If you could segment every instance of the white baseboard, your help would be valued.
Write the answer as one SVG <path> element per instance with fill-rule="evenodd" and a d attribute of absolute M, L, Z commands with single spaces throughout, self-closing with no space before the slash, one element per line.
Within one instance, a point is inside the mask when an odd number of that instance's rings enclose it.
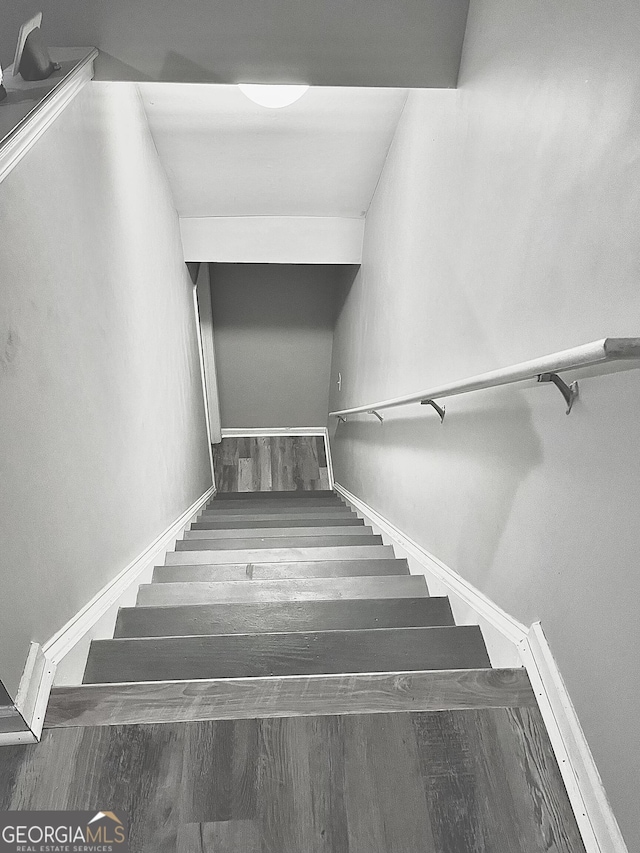
<path fill-rule="evenodd" d="M 31 730 L 0 734 L 0 745 L 34 742 L 40 739 L 46 709 L 57 666 L 66 657 L 108 610 L 116 605 L 121 597 L 157 559 L 169 549 L 185 528 L 215 492 L 215 485 L 211 487 L 201 496 L 164 531 L 137 557 L 112 580 L 108 583 L 52 637 L 43 646 L 32 642 L 15 701 L 15 706 Z"/>
<path fill-rule="evenodd" d="M 592 754 L 565 684 L 547 641 L 540 622 L 535 622 L 519 645 L 523 663 L 526 668 L 538 702 L 583 839 L 587 853 L 629 853 L 613 812 Z"/>
<path fill-rule="evenodd" d="M 494 666 L 525 666 L 532 684 L 587 853 L 629 853 L 610 805 L 593 757 L 560 673 L 539 623 L 526 628 L 458 574 L 400 531 L 396 526 L 342 486 L 336 482 L 335 489 L 382 536 L 385 543 L 393 545 L 398 556 L 407 558 L 412 574 L 425 574 L 431 594 L 448 594 L 457 624 L 473 621 L 480 625 Z"/>
<path fill-rule="evenodd" d="M 38 738 L 29 730 L 25 730 L 27 731 L 0 733 L 0 747 L 5 746 L 33 744 L 38 742 Z"/>

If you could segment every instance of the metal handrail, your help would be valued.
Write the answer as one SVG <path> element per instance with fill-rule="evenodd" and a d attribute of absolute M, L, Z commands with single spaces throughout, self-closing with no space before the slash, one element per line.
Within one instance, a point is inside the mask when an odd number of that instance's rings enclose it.
<path fill-rule="evenodd" d="M 445 410 L 436 403 L 436 399 L 453 396 L 472 391 L 501 386 L 535 378 L 540 382 L 552 382 L 558 387 L 566 401 L 568 415 L 578 392 L 578 382 L 567 385 L 557 374 L 562 371 L 587 367 L 607 362 L 640 359 L 640 338 L 605 338 L 600 340 L 528 361 L 415 393 L 356 407 L 330 412 L 330 416 L 334 416 L 344 421 L 348 415 L 363 413 L 372 414 L 382 421 L 379 410 L 417 403 L 428 404 L 437 410 L 443 421 Z"/>

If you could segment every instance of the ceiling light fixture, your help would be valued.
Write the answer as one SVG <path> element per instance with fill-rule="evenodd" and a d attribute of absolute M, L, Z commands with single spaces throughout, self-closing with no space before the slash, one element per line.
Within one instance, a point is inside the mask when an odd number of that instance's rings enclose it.
<path fill-rule="evenodd" d="M 239 88 L 247 98 L 259 105 L 270 108 L 280 108 L 288 106 L 294 103 L 302 97 L 309 90 L 309 85 L 280 85 L 258 84 L 248 84 L 240 83 Z"/>

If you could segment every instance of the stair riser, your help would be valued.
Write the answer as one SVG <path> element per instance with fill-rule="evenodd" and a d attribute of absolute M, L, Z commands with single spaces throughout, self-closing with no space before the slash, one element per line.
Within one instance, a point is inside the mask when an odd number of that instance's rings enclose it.
<path fill-rule="evenodd" d="M 352 517 L 322 518 L 313 517 L 309 518 L 275 517 L 268 520 L 263 519 L 246 519 L 242 518 L 228 521 L 204 521 L 194 522 L 191 526 L 191 530 L 229 530 L 250 528 L 267 530 L 284 526 L 291 528 L 295 527 L 299 528 L 336 527 L 364 527 L 364 520 L 353 515 Z"/>
<path fill-rule="evenodd" d="M 375 628 L 443 626 L 454 624 L 449 601 L 444 597 L 421 597 L 423 598 L 289 602 L 263 602 L 255 604 L 220 604 L 122 608 L 118 613 L 114 637 L 175 636 L 244 633 L 271 633 L 295 631 L 348 630 Z"/>
<path fill-rule="evenodd" d="M 242 521 L 252 522 L 260 520 L 277 522 L 281 526 L 281 519 L 293 519 L 297 520 L 310 519 L 318 520 L 349 519 L 357 518 L 356 514 L 346 509 L 326 509 L 318 507 L 313 509 L 299 510 L 295 508 L 277 509 L 265 509 L 241 513 L 235 510 L 220 510 L 212 511 L 204 510 L 197 519 L 201 522 L 215 521 L 213 522 Z"/>
<path fill-rule="evenodd" d="M 340 508 L 346 505 L 340 500 L 336 498 L 334 499 L 312 499 L 301 501 L 293 499 L 275 501 L 266 499 L 257 499 L 240 502 L 236 501 L 216 500 L 211 502 L 206 505 L 207 510 L 212 511 L 219 509 L 231 509 L 236 512 L 254 511 L 263 508 L 273 508 L 279 511 L 291 508 L 302 508 L 308 511 L 310 507 L 333 508 Z"/>
<path fill-rule="evenodd" d="M 125 640 L 100 640 L 92 642 L 83 683 L 102 683 L 185 679 L 242 678 L 291 675 L 456 669 L 484 668 L 490 665 L 480 630 L 476 625 L 458 627 L 391 629 L 310 633 L 223 635 L 208 637 L 157 638 Z"/>
<path fill-rule="evenodd" d="M 342 546 L 342 547 L 286 548 L 246 549 L 234 551 L 232 555 L 227 551 L 210 550 L 204 551 L 181 551 L 167 552 L 165 560 L 166 565 L 216 564 L 233 562 L 239 563 L 322 561 L 358 559 L 395 559 L 393 547 L 381 545 L 361 546 Z"/>
<path fill-rule="evenodd" d="M 288 537 L 304 536 L 302 537 L 371 536 L 373 532 L 371 527 L 360 526 L 356 527 L 349 526 L 335 527 L 327 525 L 319 528 L 309 527 L 279 527 L 254 529 L 250 528 L 217 531 L 215 530 L 192 530 L 184 532 L 184 541 L 203 540 L 213 540 L 259 538 Z"/>
<path fill-rule="evenodd" d="M 333 578 L 330 584 L 323 578 L 316 578 L 247 582 L 183 583 L 165 583 L 141 585 L 138 592 L 137 603 L 143 606 L 154 606 L 215 603 L 257 603 L 271 601 L 327 601 L 341 599 L 403 598 L 425 597 L 429 594 L 423 576 L 382 577 Z"/>
<path fill-rule="evenodd" d="M 232 551 L 246 549 L 267 549 L 297 547 L 302 548 L 362 546 L 382 545 L 382 539 L 380 535 L 358 534 L 327 536 L 321 535 L 315 536 L 251 537 L 247 538 L 186 540 L 176 541 L 175 548 L 177 552 L 198 551 Z"/>
<path fill-rule="evenodd" d="M 301 564 L 295 563 L 287 564 L 251 565 L 210 567 L 206 566 L 155 566 L 152 583 L 187 582 L 258 581 L 263 580 L 316 577 L 321 578 L 373 576 L 397 576 L 408 575 L 409 571 L 405 561 L 356 561 Z"/>

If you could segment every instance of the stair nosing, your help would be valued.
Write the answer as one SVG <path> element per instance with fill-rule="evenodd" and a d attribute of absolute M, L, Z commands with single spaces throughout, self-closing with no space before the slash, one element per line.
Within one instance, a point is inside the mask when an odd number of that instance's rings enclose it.
<path fill-rule="evenodd" d="M 225 633 L 177 635 L 158 635 L 138 637 L 128 637 L 96 638 L 91 640 L 91 644 L 135 642 L 173 640 L 194 640 L 206 638 L 232 637 L 235 639 L 243 637 L 257 637 L 261 638 L 277 636 L 292 635 L 306 636 L 320 634 L 368 633 L 372 631 L 380 632 L 448 630 L 478 628 L 478 625 L 457 625 L 399 626 L 387 626 L 364 628 L 319 629 L 299 631 L 238 632 L 232 633 Z"/>

